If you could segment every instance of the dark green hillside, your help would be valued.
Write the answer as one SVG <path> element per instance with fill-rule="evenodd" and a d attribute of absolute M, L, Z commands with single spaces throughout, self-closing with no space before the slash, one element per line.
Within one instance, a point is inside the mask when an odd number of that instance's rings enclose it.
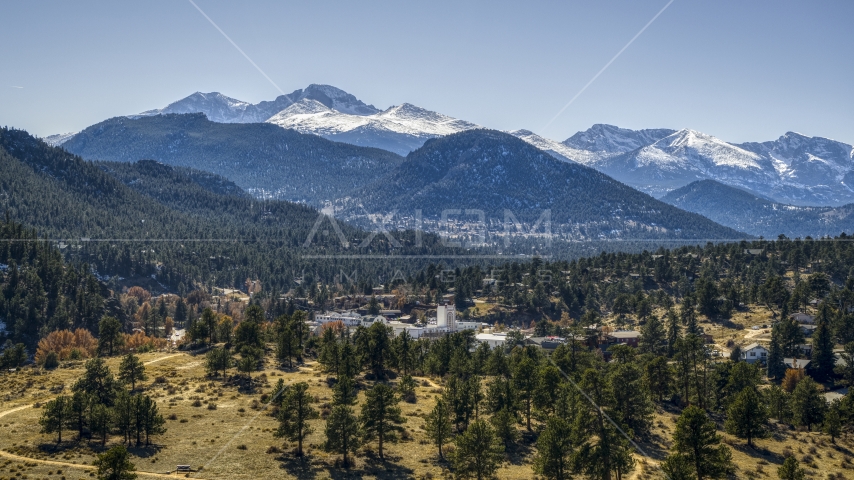
<path fill-rule="evenodd" d="M 333 142 L 314 135 L 306 135 L 270 124 L 228 124 L 211 122 L 202 114 L 171 114 L 137 118 L 116 117 L 87 128 L 63 144 L 64 148 L 87 159 L 126 162 L 151 159 L 170 165 L 188 167 L 224 176 L 255 195 L 319 205 L 326 200 L 333 200 L 382 176 L 402 161 L 400 156 L 383 150 Z"/>
<path fill-rule="evenodd" d="M 327 219 L 314 235 L 310 246 L 304 247 L 320 214 L 312 208 L 282 201 L 259 201 L 237 194 L 219 195 L 212 190 L 229 187 L 222 180 L 207 178 L 206 188 L 199 179 L 202 174 L 145 162 L 131 166 L 90 163 L 59 148 L 51 147 L 23 131 L 4 129 L 0 131 L 0 206 L 13 219 L 35 228 L 44 236 L 65 240 L 67 254 L 73 259 L 90 263 L 102 274 L 123 276 L 153 276 L 164 285 L 177 290 L 187 290 L 197 284 L 212 283 L 223 286 L 242 286 L 247 278 L 258 278 L 268 287 L 282 290 L 294 286 L 293 280 L 307 272 L 322 280 L 331 281 L 344 269 L 348 272 L 359 271 L 360 279 L 390 278 L 398 268 L 408 272 L 419 267 L 419 261 L 402 262 L 316 258 L 302 257 L 332 254 L 431 254 L 452 251 L 437 246 L 435 237 L 424 235 L 423 247 L 414 248 L 414 235 L 396 234 L 402 246 L 395 249 L 383 235 L 377 235 L 365 249 L 355 248 L 368 234 L 342 223 L 338 226 L 352 246 L 344 249 Z"/>
<path fill-rule="evenodd" d="M 34 232 L 17 223 L 5 219 L 0 221 L 0 321 L 6 325 L 7 335 L 17 342 L 25 343 L 31 350 L 39 338 L 54 330 L 83 328 L 96 331 L 99 320 L 105 313 L 121 317 L 121 310 L 104 285 L 83 265 L 72 265 L 65 263 L 57 247 L 47 242 L 39 240 Z M 0 331 L 0 339 L 4 338 Z"/>
<path fill-rule="evenodd" d="M 771 201 L 744 190 L 726 185 L 713 180 L 697 181 L 669 193 L 660 200 L 688 211 L 695 212 L 724 225 L 756 235 L 774 238 L 781 234 L 791 237 L 811 237 L 831 236 L 854 231 L 854 204 L 837 207 L 809 207 L 788 205 Z"/>

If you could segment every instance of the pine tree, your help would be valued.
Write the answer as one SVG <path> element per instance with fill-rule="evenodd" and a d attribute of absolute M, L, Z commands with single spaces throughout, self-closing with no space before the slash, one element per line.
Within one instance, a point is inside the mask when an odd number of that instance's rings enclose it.
<path fill-rule="evenodd" d="M 416 397 L 415 390 L 416 384 L 414 380 L 409 374 L 402 376 L 398 383 L 397 388 L 400 398 L 409 403 L 416 403 Z"/>
<path fill-rule="evenodd" d="M 145 372 L 145 367 L 142 361 L 132 353 L 128 353 L 122 360 L 121 364 L 120 364 L 118 377 L 123 383 L 131 385 L 131 391 L 135 391 L 135 386 L 138 381 L 143 381 L 147 379 Z"/>
<path fill-rule="evenodd" d="M 768 418 L 766 406 L 764 405 L 760 396 L 752 386 L 747 386 L 739 393 L 735 397 L 727 411 L 727 418 L 725 424 L 726 431 L 740 438 L 746 439 L 748 446 L 753 446 L 753 439 L 764 434 Z"/>
<path fill-rule="evenodd" d="M 362 352 L 372 373 L 376 379 L 384 379 L 386 376 L 386 363 L 390 359 L 392 354 L 391 349 L 389 327 L 380 322 L 374 322 L 367 330 L 367 335 L 366 350 Z"/>
<path fill-rule="evenodd" d="M 301 355 L 299 344 L 300 340 L 298 337 L 293 320 L 287 316 L 282 316 L 277 319 L 278 331 L 277 335 L 276 352 L 277 358 L 282 364 L 287 363 L 288 368 L 293 368 L 293 359 Z"/>
<path fill-rule="evenodd" d="M 778 475 L 781 480 L 804 480 L 805 476 L 805 471 L 799 465 L 799 463 L 794 456 L 788 456 L 778 470 Z"/>
<path fill-rule="evenodd" d="M 343 464 L 344 468 L 349 468 L 348 453 L 355 454 L 360 445 L 360 433 L 358 420 L 353 412 L 352 408 L 344 404 L 339 404 L 334 406 L 327 420 L 325 432 L 326 437 L 325 450 L 333 452 L 343 454 Z"/>
<path fill-rule="evenodd" d="M 841 434 L 842 420 L 840 413 L 840 402 L 837 400 L 827 407 L 827 412 L 825 415 L 823 429 L 824 432 L 831 437 L 831 441 L 835 444 L 835 439 Z"/>
<path fill-rule="evenodd" d="M 535 473 L 547 479 L 554 480 L 563 480 L 572 478 L 573 469 L 572 459 L 575 448 L 573 440 L 574 436 L 571 425 L 564 419 L 557 417 L 550 417 L 546 423 L 546 427 L 536 441 L 537 452 L 533 462 L 533 469 Z"/>
<path fill-rule="evenodd" d="M 451 435 L 451 430 L 452 426 L 450 418 L 448 406 L 444 400 L 440 398 L 432 410 L 425 419 L 425 423 L 424 428 L 428 439 L 432 441 L 437 448 L 440 460 L 444 460 L 442 448 Z"/>
<path fill-rule="evenodd" d="M 367 392 L 365 401 L 361 409 L 360 421 L 366 442 L 377 438 L 379 458 L 384 458 L 383 446 L 386 440 L 392 441 L 396 439 L 395 433 L 403 429 L 398 425 L 407 421 L 401 415 L 401 411 L 397 404 L 399 400 L 392 388 L 387 385 L 379 383 Z"/>
<path fill-rule="evenodd" d="M 231 353 L 229 350 L 223 347 L 219 347 L 208 351 L 205 356 L 205 365 L 208 375 L 218 375 L 221 371 L 222 376 L 225 376 L 227 370 L 232 366 L 233 360 Z"/>
<path fill-rule="evenodd" d="M 676 430 L 673 436 L 673 447 L 674 453 L 684 456 L 686 460 L 691 466 L 697 480 L 721 477 L 731 470 L 731 453 L 728 447 L 721 444 L 721 438 L 716 432 L 716 425 L 701 408 L 692 405 L 684 409 L 677 422 Z"/>
<path fill-rule="evenodd" d="M 96 404 L 91 406 L 89 421 L 90 429 L 93 435 L 99 436 L 101 440 L 101 446 L 105 445 L 108 436 L 111 430 L 113 420 L 111 410 L 102 404 Z"/>
<path fill-rule="evenodd" d="M 341 376 L 333 388 L 333 404 L 338 405 L 352 405 L 356 404 L 357 394 L 355 383 L 351 377 L 345 376 Z"/>
<path fill-rule="evenodd" d="M 505 449 L 509 449 L 511 445 L 515 443 L 519 437 L 519 433 L 517 430 L 518 419 L 516 413 L 508 408 L 504 408 L 493 414 L 490 419 L 490 423 L 493 427 L 497 436 L 504 445 Z"/>
<path fill-rule="evenodd" d="M 403 330 L 400 334 L 396 336 L 392 342 L 392 348 L 397 368 L 403 375 L 408 375 L 411 373 L 414 363 L 414 356 L 415 350 L 414 341 L 407 330 Z"/>
<path fill-rule="evenodd" d="M 681 328 L 679 323 L 679 319 L 674 310 L 671 307 L 667 312 L 667 331 L 666 335 L 667 345 L 667 356 L 671 357 L 675 354 L 677 342 L 681 337 Z"/>
<path fill-rule="evenodd" d="M 94 395 L 99 403 L 109 406 L 112 405 L 116 395 L 117 385 L 113 376 L 103 359 L 99 358 L 94 358 L 87 361 L 85 365 L 85 370 L 83 374 L 72 386 L 72 391 L 82 391 Z"/>
<path fill-rule="evenodd" d="M 786 367 L 784 362 L 783 351 L 780 341 L 780 335 L 777 325 L 773 328 L 767 363 L 767 377 L 774 379 L 782 379 L 785 373 Z"/>
<path fill-rule="evenodd" d="M 644 381 L 650 393 L 659 403 L 664 401 L 665 397 L 670 394 L 672 386 L 672 373 L 666 357 L 661 356 L 657 356 L 645 364 L 644 373 Z"/>
<path fill-rule="evenodd" d="M 101 319 L 99 324 L 98 353 L 102 354 L 106 353 L 107 355 L 112 356 L 115 348 L 121 340 L 122 328 L 121 322 L 117 319 L 113 317 L 106 316 Z"/>
<path fill-rule="evenodd" d="M 650 315 L 640 330 L 641 336 L 639 347 L 639 353 L 650 353 L 656 355 L 662 355 L 666 353 L 668 344 L 667 333 L 660 319 L 655 315 Z"/>
<path fill-rule="evenodd" d="M 155 435 L 160 435 L 166 432 L 164 419 L 158 410 L 156 402 L 152 398 L 147 395 L 142 395 L 137 397 L 136 407 L 138 411 L 137 415 L 141 418 L 141 429 L 145 436 L 145 445 L 150 445 L 150 438 Z"/>
<path fill-rule="evenodd" d="M 297 456 L 303 456 L 303 441 L 313 430 L 308 421 L 319 417 L 317 410 L 310 405 L 315 401 L 308 391 L 309 385 L 305 382 L 300 382 L 289 387 L 279 410 L 279 427 L 274 436 L 283 437 L 291 441 L 296 441 L 298 445 L 297 450 Z"/>
<path fill-rule="evenodd" d="M 681 320 L 686 329 L 686 334 L 691 335 L 699 335 L 699 330 L 696 312 L 694 306 L 693 298 L 689 295 L 688 295 L 683 298 L 680 312 Z"/>
<path fill-rule="evenodd" d="M 800 352 L 800 345 L 804 343 L 804 336 L 800 327 L 794 319 L 789 317 L 784 317 L 774 325 L 774 330 L 777 330 L 780 345 L 783 357 L 797 358 Z M 773 337 L 773 329 L 772 331 L 772 339 Z"/>
<path fill-rule="evenodd" d="M 521 409 L 526 421 L 526 427 L 528 431 L 532 431 L 531 421 L 533 401 L 538 382 L 536 362 L 526 355 L 517 363 L 513 373 L 514 388 L 517 394 L 517 399 L 520 403 L 522 407 Z"/>
<path fill-rule="evenodd" d="M 136 420 L 136 413 L 135 398 L 124 390 L 119 393 L 116 399 L 112 412 L 112 417 L 114 426 L 118 433 L 123 436 L 125 443 L 129 444 L 133 433 Z"/>
<path fill-rule="evenodd" d="M 57 433 L 57 444 L 61 443 L 62 439 L 62 431 L 68 423 L 71 416 L 71 399 L 66 396 L 58 396 L 58 397 L 46 403 L 39 421 L 41 428 L 41 433 Z"/>
<path fill-rule="evenodd" d="M 835 364 L 835 357 L 833 351 L 834 344 L 830 325 L 831 321 L 831 312 L 827 302 L 823 302 L 816 317 L 816 328 L 812 338 L 812 360 L 809 366 L 818 379 L 827 379 L 832 375 Z"/>
<path fill-rule="evenodd" d="M 333 373 L 337 376 L 340 376 L 339 367 L 340 363 L 339 352 L 339 344 L 335 329 L 325 326 L 321 335 L 320 342 L 320 347 L 318 357 L 318 362 L 323 366 L 325 371 Z"/>
<path fill-rule="evenodd" d="M 454 472 L 457 478 L 483 480 L 493 478 L 503 459 L 503 447 L 490 424 L 483 420 L 476 420 L 465 431 L 455 439 L 456 450 L 453 455 Z"/>
<path fill-rule="evenodd" d="M 823 423 L 825 404 L 824 399 L 820 392 L 818 384 L 809 377 L 806 377 L 798 383 L 793 392 L 790 400 L 794 424 L 801 426 L 806 426 L 810 432 L 812 426 Z"/>
<path fill-rule="evenodd" d="M 134 472 L 136 468 L 130 461 L 130 455 L 124 445 L 117 445 L 108 450 L 104 453 L 99 455 L 94 464 L 98 469 L 98 476 L 99 480 L 132 480 L 138 478 Z"/>
<path fill-rule="evenodd" d="M 676 453 L 672 453 L 666 457 L 664 461 L 661 464 L 661 469 L 664 475 L 667 480 L 693 480 L 696 478 L 694 474 L 694 468 L 691 464 L 686 456 Z"/>
<path fill-rule="evenodd" d="M 78 439 L 83 439 L 84 431 L 89 425 L 89 413 L 91 405 L 97 404 L 97 401 L 87 393 L 78 390 L 72 395 L 70 409 L 70 414 L 68 426 L 78 431 Z"/>
<path fill-rule="evenodd" d="M 636 363 L 615 364 L 608 375 L 609 388 L 611 392 L 613 404 L 612 408 L 615 419 L 632 430 L 637 435 L 641 435 L 647 432 L 652 422 L 654 407 L 647 385 L 643 380 L 643 375 L 640 367 Z"/>
<path fill-rule="evenodd" d="M 470 391 L 467 385 L 467 381 L 463 380 L 457 376 L 451 375 L 448 379 L 445 385 L 442 397 L 448 406 L 457 430 L 462 431 L 467 427 L 474 412 Z"/>
<path fill-rule="evenodd" d="M 550 363 L 543 363 L 540 367 L 537 376 L 537 382 L 536 389 L 534 393 L 534 404 L 538 411 L 547 416 L 554 413 L 557 397 L 559 391 L 558 386 L 560 385 L 562 378 L 560 370 Z"/>
<path fill-rule="evenodd" d="M 777 419 L 778 422 L 783 423 L 787 422 L 791 416 L 789 408 L 789 400 L 788 395 L 783 389 L 775 385 L 773 385 L 763 391 L 765 398 L 765 402 L 768 407 L 770 417 Z"/>

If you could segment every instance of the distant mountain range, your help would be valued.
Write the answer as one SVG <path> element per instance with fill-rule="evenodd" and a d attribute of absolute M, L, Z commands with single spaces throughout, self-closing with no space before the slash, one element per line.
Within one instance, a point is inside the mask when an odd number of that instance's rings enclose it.
<path fill-rule="evenodd" d="M 412 221 L 437 222 L 439 230 L 469 238 L 477 237 L 479 233 L 470 224 L 485 223 L 488 235 L 499 236 L 509 229 L 516 232 L 516 221 L 533 234 L 541 234 L 547 221 L 553 234 L 571 241 L 630 239 L 668 239 L 745 238 L 744 234 L 716 224 L 701 216 L 680 210 L 624 185 L 595 170 L 573 162 L 563 162 L 508 133 L 477 129 L 429 140 L 386 176 L 350 194 L 335 215 L 354 220 L 378 213 L 397 212 L 392 220 L 404 219 L 404 226 L 415 227 Z M 540 222 L 539 230 L 532 228 Z"/>
<path fill-rule="evenodd" d="M 62 144 L 65 149 L 90 160 L 132 162 L 148 159 L 175 166 L 206 170 L 226 177 L 256 196 L 303 202 L 316 207 L 334 206 L 336 215 L 372 228 L 375 224 L 368 214 L 387 215 L 397 209 L 401 216 L 413 217 L 419 209 L 423 211 L 425 230 L 438 233 L 443 209 L 479 209 L 489 215 L 492 231 L 500 233 L 505 227 L 505 209 L 530 228 L 544 211 L 549 210 L 554 234 L 570 240 L 681 238 L 743 238 L 743 234 L 716 224 L 700 216 L 678 210 L 577 163 L 560 160 L 507 133 L 476 129 L 434 138 L 404 158 L 385 150 L 339 143 L 265 123 L 244 124 L 211 122 L 201 114 L 163 114 L 133 118 L 119 117 L 92 126 Z M 394 228 L 420 228 L 414 224 L 403 224 Z M 468 219 L 468 228 L 478 219 Z"/>
<path fill-rule="evenodd" d="M 782 204 L 741 189 L 725 185 L 713 180 L 700 180 L 675 190 L 664 196 L 662 201 L 688 211 L 698 213 L 718 223 L 729 226 L 753 235 L 775 238 L 782 233 L 790 238 L 836 236 L 843 232 L 848 233 L 854 232 L 854 204 L 837 207 L 810 207 Z"/>
<path fill-rule="evenodd" d="M 854 148 L 850 145 L 819 137 L 807 137 L 790 131 L 774 141 L 733 144 L 694 130 L 650 129 L 634 130 L 598 124 L 561 142 L 541 137 L 528 130 L 517 130 L 510 133 L 562 160 L 571 161 L 592 167 L 642 191 L 658 197 L 697 180 L 710 179 L 751 191 L 786 204 L 837 206 L 854 202 Z M 219 93 L 195 93 L 164 108 L 143 112 L 130 118 L 177 113 L 203 113 L 212 121 L 220 123 L 270 123 L 302 133 L 318 135 L 327 139 L 361 146 L 381 148 L 404 156 L 422 145 L 429 139 L 480 127 L 474 124 L 406 103 L 381 110 L 336 87 L 312 84 L 305 89 L 255 104 L 231 98 Z M 76 134 L 61 134 L 45 138 L 49 144 L 59 145 L 70 140 Z"/>
<path fill-rule="evenodd" d="M 175 113 L 204 113 L 211 121 L 223 123 L 261 123 L 294 104 L 303 101 L 312 100 L 339 112 L 354 115 L 370 115 L 380 112 L 374 106 L 365 104 L 352 95 L 332 86 L 311 84 L 304 90 L 296 90 L 290 94 L 282 95 L 271 101 L 264 101 L 254 104 L 228 97 L 218 92 L 206 93 L 197 92 L 183 99 L 177 101 L 161 109 L 149 110 L 136 116 L 148 116 Z"/>

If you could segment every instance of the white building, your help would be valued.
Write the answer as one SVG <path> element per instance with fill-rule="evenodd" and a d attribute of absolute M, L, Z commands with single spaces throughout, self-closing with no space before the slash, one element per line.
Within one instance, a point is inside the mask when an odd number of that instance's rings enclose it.
<path fill-rule="evenodd" d="M 758 361 L 764 362 L 767 360 L 768 352 L 766 348 L 762 346 L 757 343 L 753 343 L 744 347 L 742 351 L 741 356 L 742 360 L 748 363 L 754 363 Z"/>
<path fill-rule="evenodd" d="M 324 324 L 332 322 L 340 321 L 346 326 L 358 326 L 362 324 L 362 317 L 358 313 L 352 312 L 345 312 L 341 313 L 333 312 L 326 312 L 326 313 L 315 316 L 315 321 Z"/>
<path fill-rule="evenodd" d="M 437 305 L 437 327 L 443 328 L 441 327 L 447 328 L 451 331 L 456 331 L 457 327 L 456 314 L 454 305 Z"/>
<path fill-rule="evenodd" d="M 485 343 L 491 348 L 503 347 L 506 342 L 506 333 L 480 333 L 475 336 L 475 338 L 478 342 Z"/>

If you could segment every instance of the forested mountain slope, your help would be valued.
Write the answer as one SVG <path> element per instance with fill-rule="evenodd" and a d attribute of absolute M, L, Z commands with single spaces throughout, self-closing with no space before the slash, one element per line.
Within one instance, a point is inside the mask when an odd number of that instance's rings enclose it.
<path fill-rule="evenodd" d="M 400 156 L 383 150 L 333 142 L 314 135 L 303 134 L 270 124 L 250 123 L 217 123 L 210 121 L 202 114 L 170 114 L 136 118 L 116 117 L 87 128 L 63 144 L 63 148 L 90 160 L 130 162 L 146 159 L 156 160 L 169 165 L 187 167 L 210 172 L 226 177 L 256 196 L 302 202 L 318 206 L 347 192 L 360 187 L 380 177 L 403 160 Z"/>
<path fill-rule="evenodd" d="M 844 232 L 854 232 L 854 204 L 837 207 L 808 207 L 788 205 L 771 201 L 741 189 L 728 186 L 712 180 L 701 180 L 673 191 L 664 196 L 661 200 L 685 210 L 698 213 L 717 222 L 745 232 L 770 238 L 775 238 L 781 234 L 791 237 L 816 237 L 837 235 Z"/>
<path fill-rule="evenodd" d="M 413 234 L 396 233 L 400 248 L 393 247 L 383 235 L 374 236 L 366 247 L 358 248 L 369 234 L 339 222 L 336 229 L 313 208 L 281 201 L 259 201 L 237 193 L 223 195 L 215 191 L 234 189 L 221 179 L 149 162 L 134 165 L 92 164 L 60 148 L 52 147 L 22 131 L 3 128 L 0 132 L 0 207 L 15 220 L 36 228 L 42 235 L 64 241 L 65 251 L 74 259 L 91 263 L 101 274 L 154 276 L 163 284 L 177 290 L 188 290 L 194 285 L 208 282 L 223 286 L 242 286 L 247 278 L 260 279 L 271 288 L 287 289 L 306 271 L 330 281 L 344 269 L 354 270 L 354 261 L 315 257 L 333 254 L 403 253 L 421 254 L 453 251 L 437 246 L 437 239 L 429 235 L 422 236 L 422 247 L 415 247 Z M 361 278 L 386 279 L 398 269 L 409 271 L 419 267 L 419 262 L 368 261 L 357 262 Z M 338 231 L 344 236 L 347 246 L 342 246 Z"/>

